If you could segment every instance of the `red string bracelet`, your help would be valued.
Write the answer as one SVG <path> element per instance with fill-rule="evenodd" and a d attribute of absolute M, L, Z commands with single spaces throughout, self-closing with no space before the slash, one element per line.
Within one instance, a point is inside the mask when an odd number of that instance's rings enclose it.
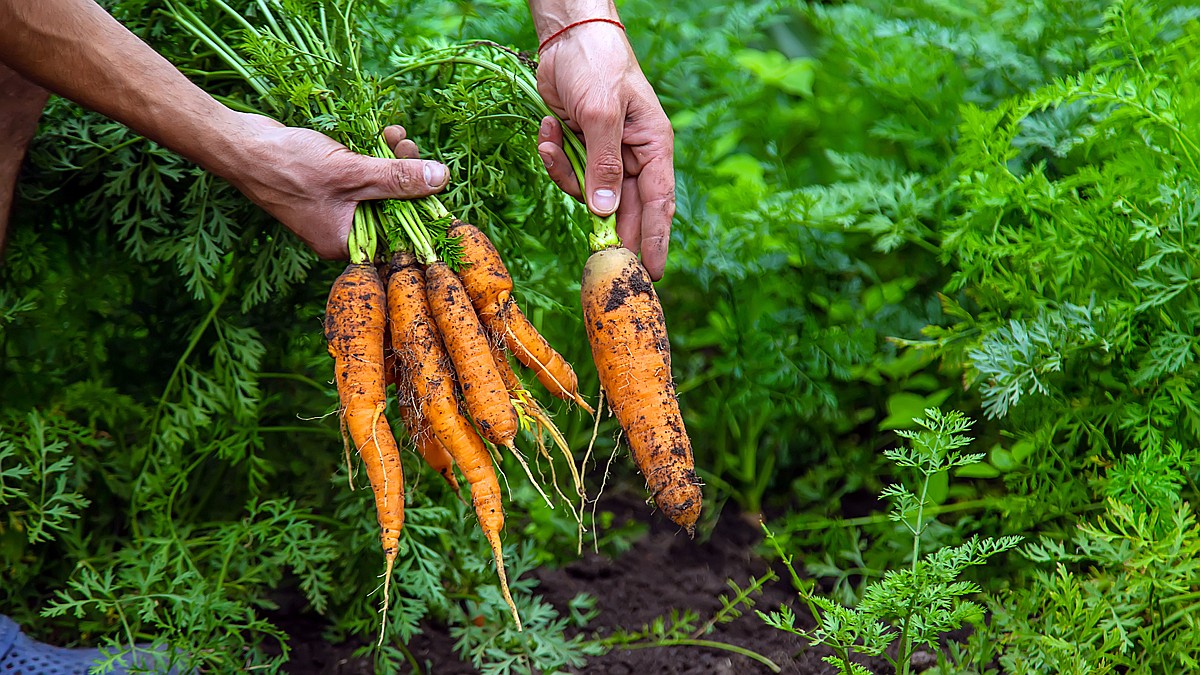
<path fill-rule="evenodd" d="M 550 36 L 539 44 L 538 51 L 539 54 L 553 41 L 571 29 L 587 23 L 598 22 L 607 23 L 618 27 L 625 31 L 625 27 L 620 21 L 613 19 L 597 17 L 580 20 L 567 25 Z"/>

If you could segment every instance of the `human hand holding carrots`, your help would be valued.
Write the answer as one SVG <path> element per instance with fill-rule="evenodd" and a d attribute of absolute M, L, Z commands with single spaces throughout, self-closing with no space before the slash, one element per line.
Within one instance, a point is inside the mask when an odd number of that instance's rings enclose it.
<path fill-rule="evenodd" d="M 585 141 L 588 157 L 584 180 L 588 191 L 586 201 L 593 213 L 604 217 L 616 212 L 618 234 L 624 246 L 639 253 L 653 281 L 663 277 L 675 204 L 673 157 L 673 130 L 652 87 L 644 76 L 621 27 L 615 25 L 616 11 L 610 2 L 561 3 L 554 0 L 530 0 L 539 36 L 543 43 L 538 70 L 538 89 L 548 107 Z M 563 129 L 558 120 L 547 116 L 541 123 L 537 148 L 551 178 L 562 190 L 581 200 L 585 197 L 563 149 Z"/>
<path fill-rule="evenodd" d="M 285 225 L 322 257 L 340 259 L 347 258 L 347 241 L 356 207 L 360 201 L 394 198 L 407 199 L 428 196 L 441 191 L 448 183 L 448 170 L 439 162 L 418 160 L 416 144 L 406 138 L 403 127 L 391 126 L 384 130 L 385 138 L 398 159 L 377 158 L 358 154 L 323 134 L 312 130 L 285 126 L 269 118 L 256 115 L 243 115 L 246 141 L 242 145 L 245 160 L 234 164 L 240 168 L 225 177 L 253 201 Z"/>

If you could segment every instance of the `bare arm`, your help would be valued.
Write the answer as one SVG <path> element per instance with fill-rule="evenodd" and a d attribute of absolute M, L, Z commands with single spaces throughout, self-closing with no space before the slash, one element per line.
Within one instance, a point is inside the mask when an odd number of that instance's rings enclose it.
<path fill-rule="evenodd" d="M 37 123 L 50 92 L 27 80 L 14 71 L 0 63 L 0 255 L 2 255 L 6 242 L 7 224 L 12 207 L 17 175 L 26 150 L 36 131 Z"/>
<path fill-rule="evenodd" d="M 41 86 L 125 124 L 227 180 L 295 232 L 318 253 L 327 257 L 346 257 L 346 240 L 358 200 L 424 196 L 441 190 L 447 182 L 446 168 L 438 163 L 407 159 L 379 159 L 360 156 L 316 131 L 285 127 L 268 118 L 234 112 L 214 100 L 91 0 L 0 0 L 0 26 L 5 26 L 5 36 L 0 42 L 0 62 Z M 400 156 L 415 157 L 416 147 L 407 141 L 395 145 Z M 389 140 L 396 141 L 403 131 L 393 127 Z"/>
<path fill-rule="evenodd" d="M 673 131 L 653 89 L 645 77 L 621 28 L 609 23 L 593 22 L 577 25 L 560 34 L 542 50 L 538 74 L 539 90 L 548 106 L 574 130 L 583 134 L 589 157 L 585 175 L 588 207 L 599 215 L 617 214 L 617 231 L 625 247 L 639 252 L 651 277 L 656 280 L 663 275 L 675 205 L 675 186 L 673 162 Z M 619 19 L 612 0 L 528 0 L 540 43 L 579 21 L 592 18 Z M 538 150 L 552 179 L 565 191 L 581 199 L 583 195 L 562 149 L 562 129 L 549 117 L 542 122 Z"/>

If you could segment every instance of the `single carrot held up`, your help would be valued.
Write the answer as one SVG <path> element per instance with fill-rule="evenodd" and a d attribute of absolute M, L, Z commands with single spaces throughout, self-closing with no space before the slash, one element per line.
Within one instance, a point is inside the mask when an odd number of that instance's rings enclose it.
<path fill-rule="evenodd" d="M 626 434 L 635 463 L 644 476 L 653 500 L 669 519 L 693 534 L 702 504 L 700 482 L 695 472 L 690 442 L 683 423 L 671 374 L 670 347 L 662 308 L 647 272 L 635 255 L 627 249 L 616 247 L 598 251 L 589 258 L 583 272 L 581 297 L 586 327 L 600 381 L 613 412 Z"/>
<path fill-rule="evenodd" d="M 401 251 L 393 257 L 388 292 L 389 316 L 392 321 L 393 346 L 400 364 L 402 379 L 410 389 L 413 401 L 428 422 L 431 430 L 450 454 L 471 487 L 472 503 L 482 530 L 493 552 L 503 593 L 519 630 L 521 623 L 508 588 L 500 537 L 504 524 L 500 487 L 490 456 L 479 435 L 460 411 L 448 357 L 427 299 L 424 276 L 413 254 Z"/>
<path fill-rule="evenodd" d="M 404 522 L 404 487 L 398 447 L 384 412 L 386 404 L 384 361 L 384 335 L 386 323 L 384 288 L 375 268 L 368 264 L 349 264 L 332 286 L 326 307 L 325 332 L 329 351 L 335 362 L 335 382 L 342 408 L 342 420 L 365 466 L 373 491 L 387 568 L 385 579 L 385 613 L 391 573 L 398 550 L 398 538 Z"/>

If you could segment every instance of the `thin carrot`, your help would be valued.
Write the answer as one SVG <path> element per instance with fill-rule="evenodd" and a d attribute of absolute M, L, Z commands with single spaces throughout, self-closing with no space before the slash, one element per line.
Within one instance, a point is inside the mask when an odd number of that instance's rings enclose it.
<path fill-rule="evenodd" d="M 447 232 L 451 236 L 456 237 L 461 247 L 463 265 L 458 274 L 480 318 L 494 335 L 502 340 L 522 364 L 534 370 L 536 376 L 551 394 L 559 398 L 576 402 L 591 414 L 595 413 L 578 392 L 577 378 L 569 363 L 559 355 L 535 329 L 512 299 L 513 281 L 502 259 L 492 243 L 481 230 L 465 222 L 455 221 Z"/>
<path fill-rule="evenodd" d="M 389 315 L 393 323 L 393 346 L 400 362 L 405 386 L 410 388 L 412 399 L 429 424 L 433 433 L 450 453 L 471 487 L 472 501 L 482 530 L 492 549 L 501 583 L 501 589 L 519 629 L 521 624 L 508 588 L 500 537 L 504 524 L 500 486 L 488 452 L 477 432 L 460 412 L 450 363 L 426 296 L 426 283 L 414 255 L 401 251 L 393 257 L 388 296 Z"/>
<path fill-rule="evenodd" d="M 702 503 L 700 482 L 695 472 L 690 442 L 680 412 L 671 373 L 670 348 L 663 312 L 647 272 L 632 252 L 620 247 L 601 250 L 590 257 L 583 272 L 581 293 L 586 329 L 602 387 L 613 411 L 628 438 L 634 461 L 645 477 L 652 497 L 669 519 L 693 533 Z"/>
<path fill-rule="evenodd" d="M 573 401 L 590 414 L 594 414 L 594 410 L 578 392 L 578 380 L 571 365 L 553 348 L 528 320 L 514 301 L 510 298 L 501 305 L 500 311 L 486 319 L 489 330 L 502 339 L 520 363 L 533 370 L 536 377 L 551 394 L 561 399 Z"/>
<path fill-rule="evenodd" d="M 453 459 L 441 441 L 431 430 L 428 422 L 421 413 L 417 406 L 403 404 L 399 407 L 402 420 L 417 451 L 427 464 L 437 472 L 449 484 L 457 495 L 461 491 L 453 470 L 454 466 Z"/>
<path fill-rule="evenodd" d="M 520 390 L 522 386 L 517 376 L 508 360 L 504 350 L 498 342 L 490 340 L 488 342 L 490 351 L 499 373 L 506 389 L 511 393 Z"/>
<path fill-rule="evenodd" d="M 488 346 L 487 338 L 458 276 L 443 262 L 433 262 L 426 267 L 426 289 L 429 305 L 454 367 L 468 412 L 478 425 L 483 436 L 497 445 L 511 446 L 518 430 L 518 417 L 512 405 Z"/>
<path fill-rule="evenodd" d="M 329 351 L 335 362 L 335 381 L 342 408 L 342 418 L 364 464 L 373 490 L 386 563 L 384 611 L 386 617 L 391 573 L 398 550 L 398 537 L 404 521 L 404 485 L 398 447 L 385 415 L 384 332 L 386 324 L 384 287 L 375 268 L 368 264 L 349 264 L 332 286 L 326 307 L 325 332 Z"/>

